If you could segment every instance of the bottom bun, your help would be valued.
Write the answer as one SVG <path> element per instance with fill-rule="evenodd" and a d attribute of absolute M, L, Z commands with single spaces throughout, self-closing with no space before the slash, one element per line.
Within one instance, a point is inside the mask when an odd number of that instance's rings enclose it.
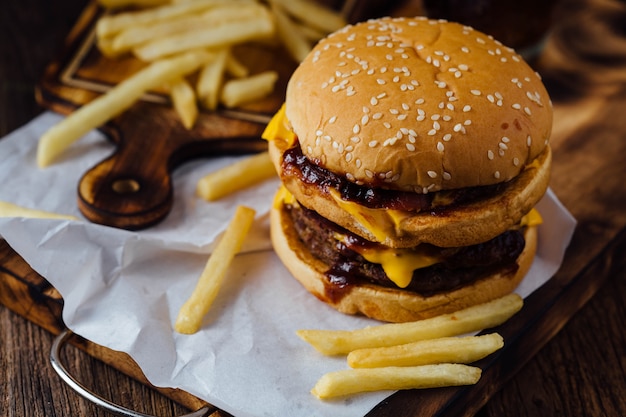
<path fill-rule="evenodd" d="M 476 281 L 469 285 L 447 292 L 426 296 L 400 289 L 389 288 L 367 283 L 351 284 L 343 288 L 333 288 L 333 284 L 329 283 L 325 274 L 329 266 L 311 254 L 299 238 L 284 205 L 272 208 L 270 216 L 271 226 L 271 238 L 275 251 L 287 269 L 305 288 L 319 299 L 345 314 L 361 314 L 371 318 L 387 322 L 403 322 L 419 320 L 452 312 L 498 298 L 513 292 L 529 270 L 536 252 L 537 240 L 537 227 L 527 227 L 524 234 L 526 244 L 517 261 L 518 267 L 515 271 L 507 273 L 499 273 Z"/>

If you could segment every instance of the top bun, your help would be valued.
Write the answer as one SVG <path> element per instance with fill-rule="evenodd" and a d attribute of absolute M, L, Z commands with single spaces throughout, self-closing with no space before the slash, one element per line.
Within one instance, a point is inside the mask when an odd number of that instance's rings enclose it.
<path fill-rule="evenodd" d="M 421 193 L 500 183 L 515 177 L 546 148 L 552 127 L 552 109 L 549 97 L 538 75 L 511 49 L 483 33 L 461 24 L 417 18 L 382 18 L 348 26 L 320 41 L 292 75 L 286 92 L 286 115 L 300 141 L 303 153 L 312 161 L 356 183 Z"/>

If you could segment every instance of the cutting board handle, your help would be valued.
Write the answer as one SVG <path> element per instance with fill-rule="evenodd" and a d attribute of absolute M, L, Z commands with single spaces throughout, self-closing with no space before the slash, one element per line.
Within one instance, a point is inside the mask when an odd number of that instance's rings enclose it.
<path fill-rule="evenodd" d="M 231 120 L 207 118 L 203 125 L 191 130 L 185 130 L 175 116 L 164 114 L 163 106 L 147 103 L 139 103 L 104 127 L 103 131 L 116 146 L 113 154 L 84 173 L 78 185 L 78 206 L 83 215 L 92 222 L 130 230 L 142 229 L 153 225 L 164 219 L 170 211 L 173 203 L 173 188 L 171 174 L 177 166 L 193 158 L 257 152 L 267 148 L 265 141 L 260 140 L 263 124 Z M 229 137 L 233 132 L 237 132 L 237 137 Z"/>

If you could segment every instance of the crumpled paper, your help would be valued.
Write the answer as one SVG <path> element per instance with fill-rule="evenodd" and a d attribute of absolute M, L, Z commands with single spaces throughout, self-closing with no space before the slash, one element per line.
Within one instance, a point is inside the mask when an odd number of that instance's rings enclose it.
<path fill-rule="evenodd" d="M 297 329 L 307 328 L 350 329 L 378 323 L 368 319 L 340 314 L 308 294 L 286 271 L 271 249 L 267 216 L 278 181 L 274 179 L 211 204 L 194 195 L 196 181 L 205 174 L 234 161 L 234 156 L 216 159 L 201 159 L 182 166 L 174 174 L 175 203 L 171 213 L 163 222 L 147 230 L 132 232 L 94 224 L 84 221 L 0 218 L 0 234 L 27 262 L 62 294 L 64 301 L 63 320 L 72 331 L 100 345 L 129 354 L 138 364 L 150 382 L 156 386 L 180 388 L 238 417 L 255 416 L 362 416 L 392 392 L 367 393 L 331 401 L 319 401 L 308 392 L 324 373 L 347 368 L 344 357 L 323 357 L 295 335 Z M 99 132 L 93 131 L 72 146 L 58 163 L 41 171 L 35 164 L 37 139 L 48 128 L 60 120 L 60 115 L 45 113 L 0 141 L 0 200 L 32 208 L 81 216 L 76 206 L 76 187 L 83 172 L 110 154 L 114 149 Z M 214 243 L 240 203 L 257 210 L 257 218 L 243 249 L 230 268 L 224 284 L 200 331 L 193 335 L 180 335 L 172 330 L 178 311 L 193 289 Z M 541 227 L 538 254 L 529 274 L 516 291 L 525 297 L 556 273 L 575 227 L 575 221 L 550 190 L 538 206 L 545 221 Z"/>

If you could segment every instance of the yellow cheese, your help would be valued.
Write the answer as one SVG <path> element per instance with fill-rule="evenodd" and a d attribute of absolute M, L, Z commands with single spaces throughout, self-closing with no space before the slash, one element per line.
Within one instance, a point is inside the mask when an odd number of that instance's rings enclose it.
<path fill-rule="evenodd" d="M 353 250 L 361 255 L 369 262 L 381 265 L 388 278 L 401 288 L 408 286 L 412 279 L 413 273 L 416 269 L 427 267 L 442 261 L 441 257 L 431 254 L 428 246 L 422 245 L 408 249 L 397 249 L 381 246 L 377 246 L 368 248 L 356 245 L 348 245 L 348 240 L 346 236 L 337 234 L 336 239 L 343 242 Z"/>
<path fill-rule="evenodd" d="M 296 135 L 290 130 L 288 121 L 285 114 L 285 105 L 283 104 L 277 113 L 273 117 L 266 127 L 262 134 L 262 138 L 268 141 L 275 141 L 280 140 L 285 142 L 285 148 L 290 148 L 295 143 Z"/>
<path fill-rule="evenodd" d="M 276 209 L 280 209 L 283 204 L 292 204 L 296 201 L 294 196 L 282 185 L 281 185 L 275 195 L 273 203 L 273 207 Z"/>
<path fill-rule="evenodd" d="M 542 224 L 542 217 L 538 211 L 534 208 L 522 218 L 520 224 L 522 226 L 536 226 Z"/>
<path fill-rule="evenodd" d="M 388 209 L 371 209 L 350 201 L 346 201 L 342 199 L 339 192 L 334 189 L 330 189 L 330 194 L 340 208 L 351 214 L 363 228 L 370 232 L 379 242 L 384 242 L 389 234 L 394 234 L 399 228 L 401 222 L 404 218 L 412 216 L 410 212 Z"/>

